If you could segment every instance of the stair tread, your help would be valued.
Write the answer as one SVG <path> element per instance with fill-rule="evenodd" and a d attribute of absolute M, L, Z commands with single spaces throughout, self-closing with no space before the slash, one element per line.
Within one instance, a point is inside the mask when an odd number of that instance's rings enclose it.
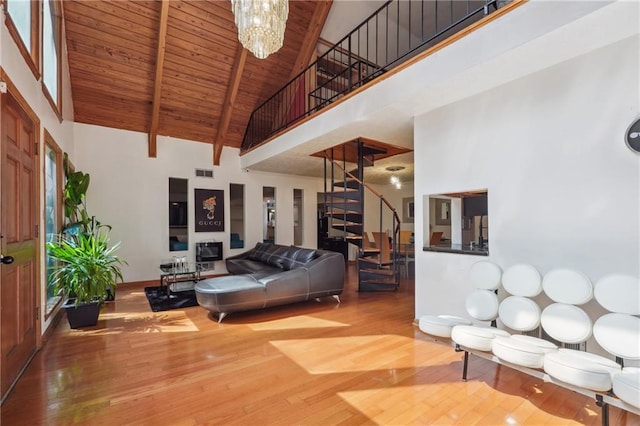
<path fill-rule="evenodd" d="M 350 213 L 345 213 L 331 214 L 330 212 L 325 216 L 330 217 L 334 220 L 346 220 L 351 221 L 355 223 L 361 224 L 363 221 L 362 222 L 363 217 L 362 213 L 358 212 Z"/>
<path fill-rule="evenodd" d="M 387 278 L 389 279 L 364 279 L 360 280 L 361 285 L 362 284 L 379 284 L 394 285 L 398 285 L 397 281 L 396 280 L 392 278 Z"/>
<path fill-rule="evenodd" d="M 395 271 L 394 271 L 390 269 L 378 269 L 364 268 L 359 270 L 359 272 L 366 273 L 368 273 L 380 275 L 384 275 L 391 276 L 395 274 Z"/>
<path fill-rule="evenodd" d="M 359 257 L 358 260 L 365 263 L 383 266 L 389 266 L 393 264 L 392 260 L 386 261 L 379 261 L 381 260 L 374 257 L 368 256 L 366 257 Z"/>

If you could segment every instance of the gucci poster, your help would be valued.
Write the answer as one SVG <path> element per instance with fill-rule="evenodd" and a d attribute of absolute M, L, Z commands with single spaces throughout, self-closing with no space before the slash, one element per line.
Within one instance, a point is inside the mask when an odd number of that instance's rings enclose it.
<path fill-rule="evenodd" d="M 224 232 L 224 190 L 199 189 L 195 189 L 195 232 Z"/>

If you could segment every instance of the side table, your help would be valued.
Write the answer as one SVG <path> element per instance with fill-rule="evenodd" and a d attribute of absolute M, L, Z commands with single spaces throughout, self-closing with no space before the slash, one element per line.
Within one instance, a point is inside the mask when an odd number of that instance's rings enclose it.
<path fill-rule="evenodd" d="M 201 274 L 201 266 L 196 263 L 189 263 L 179 266 L 174 266 L 170 263 L 164 263 L 159 266 L 163 273 L 160 276 L 160 286 L 161 290 L 164 288 L 168 297 L 171 297 L 171 285 L 181 282 L 188 282 L 190 281 L 196 283 L 201 279 L 200 272 Z"/>

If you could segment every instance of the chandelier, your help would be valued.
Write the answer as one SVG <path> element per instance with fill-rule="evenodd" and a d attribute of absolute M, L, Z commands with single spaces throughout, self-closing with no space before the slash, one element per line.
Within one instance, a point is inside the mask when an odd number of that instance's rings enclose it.
<path fill-rule="evenodd" d="M 238 31 L 238 38 L 242 45 L 260 59 L 264 59 L 281 48 L 283 44 L 286 21 L 288 17 L 288 0 L 230 0 L 235 21 Z"/>

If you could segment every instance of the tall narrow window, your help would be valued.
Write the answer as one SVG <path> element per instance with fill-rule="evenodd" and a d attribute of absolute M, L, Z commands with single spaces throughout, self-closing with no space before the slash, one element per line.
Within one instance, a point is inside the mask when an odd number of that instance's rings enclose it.
<path fill-rule="evenodd" d="M 231 218 L 230 225 L 230 248 L 233 249 L 244 248 L 245 223 L 244 222 L 244 185 L 231 183 L 230 186 L 230 214 Z"/>
<path fill-rule="evenodd" d="M 45 192 L 45 242 L 52 241 L 60 231 L 62 226 L 62 154 L 60 149 L 48 133 L 45 130 L 45 147 L 44 170 Z M 46 290 L 46 311 L 45 316 L 48 316 L 55 306 L 62 298 L 54 292 L 54 287 L 49 278 L 48 272 L 53 265 L 54 261 L 49 256 L 45 249 L 47 271 Z"/>
<path fill-rule="evenodd" d="M 293 189 L 293 219 L 294 245 L 303 245 L 303 190 L 299 189 Z"/>
<path fill-rule="evenodd" d="M 188 221 L 188 179 L 177 178 L 169 177 L 169 191 L 168 196 L 169 204 L 168 208 L 169 222 L 169 251 L 188 251 L 189 226 Z"/>
<path fill-rule="evenodd" d="M 48 0 L 43 2 L 43 47 L 42 51 L 43 57 L 43 84 L 45 93 L 57 114 L 60 116 L 61 107 L 60 84 L 60 62 L 61 39 L 60 20 L 58 11 L 59 5 L 56 1 Z"/>
<path fill-rule="evenodd" d="M 276 203 L 275 199 L 276 195 L 276 189 L 273 187 L 263 187 L 263 225 L 264 223 L 263 232 L 263 242 L 268 243 L 275 243 L 276 229 Z"/>
<path fill-rule="evenodd" d="M 36 1 L 14 0 L 6 0 L 7 19 L 5 20 L 8 30 L 19 49 L 24 59 L 36 78 L 40 78 L 39 67 L 39 48 L 38 44 L 39 38 L 39 6 L 40 2 Z"/>

